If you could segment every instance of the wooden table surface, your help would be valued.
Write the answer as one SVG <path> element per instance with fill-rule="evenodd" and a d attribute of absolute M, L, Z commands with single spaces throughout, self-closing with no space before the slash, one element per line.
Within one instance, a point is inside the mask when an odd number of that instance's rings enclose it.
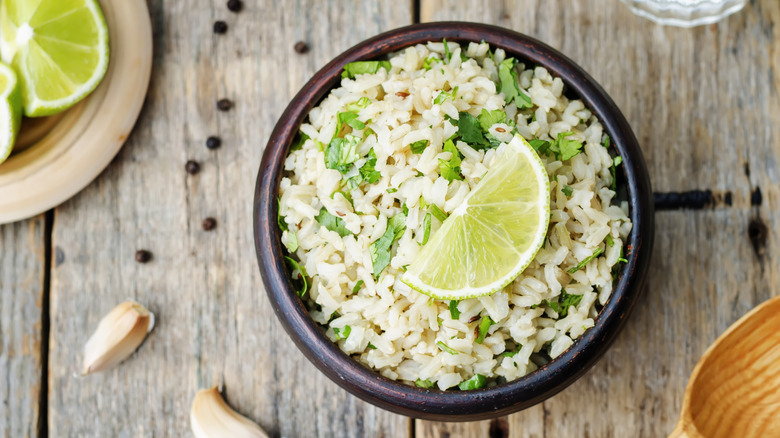
<path fill-rule="evenodd" d="M 780 1 L 754 0 L 741 12 L 716 25 L 687 29 L 663 27 L 634 16 L 619 0 L 393 0 L 387 1 L 245 0 L 242 13 L 229 12 L 223 0 L 148 0 L 154 31 L 154 66 L 147 101 L 131 137 L 107 169 L 79 195 L 47 214 L 0 228 L 0 436 L 107 437 L 189 436 L 189 408 L 197 389 L 224 382 L 227 401 L 276 437 L 479 437 L 655 437 L 668 435 L 677 419 L 687 378 L 701 354 L 736 318 L 777 293 L 780 258 L 773 257 L 779 239 L 780 75 Z M 353 397 L 320 374 L 294 346 L 275 317 L 263 290 L 253 248 L 251 211 L 255 177 L 269 132 L 292 96 L 313 73 L 340 52 L 377 33 L 417 21 L 464 20 L 497 24 L 539 38 L 577 61 L 607 90 L 628 118 L 644 150 L 655 191 L 713 190 L 716 207 L 657 212 L 655 249 L 647 287 L 625 329 L 607 354 L 582 378 L 560 394 L 528 410 L 496 420 L 470 423 L 443 423 L 414 420 L 386 412 Z M 128 297 L 143 303 L 157 315 L 157 326 L 138 353 L 113 370 L 84 378 L 74 377 L 85 343 L 103 314 Z M 152 262 L 140 265 L 133 259 L 138 248 L 153 252 Z M 207 150 L 204 140 L 212 134 L 224 139 L 220 150 Z M 201 173 L 188 176 L 183 167 L 187 159 L 201 162 Z M 223 36 L 211 33 L 214 20 L 226 20 L 229 29 Z M 236 106 L 228 112 L 216 111 L 216 100 L 232 99 Z M 202 231 L 201 220 L 214 216 L 219 224 L 213 232 Z M 307 42 L 310 51 L 301 55 L 292 49 L 297 41 Z"/>

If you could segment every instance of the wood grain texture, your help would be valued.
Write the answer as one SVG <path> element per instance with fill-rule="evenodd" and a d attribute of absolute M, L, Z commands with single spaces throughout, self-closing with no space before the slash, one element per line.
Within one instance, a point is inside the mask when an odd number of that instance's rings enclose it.
<path fill-rule="evenodd" d="M 697 359 L 723 330 L 753 306 L 780 292 L 774 289 L 780 269 L 780 259 L 772 257 L 778 242 L 779 208 L 777 158 L 780 153 L 780 76 L 780 4 L 773 0 L 752 1 L 745 10 L 716 25 L 688 30 L 662 27 L 632 15 L 622 3 L 593 0 L 523 0 L 489 1 L 421 0 L 421 21 L 464 20 L 497 24 L 537 37 L 575 60 L 601 84 L 621 108 L 636 132 L 648 160 L 655 191 L 709 189 L 724 194 L 731 191 L 733 206 L 712 210 L 656 213 L 656 245 L 647 289 L 626 327 L 605 357 L 584 377 L 557 396 L 538 406 L 508 417 L 505 431 L 493 424 L 496 436 L 523 437 L 655 437 L 670 434 L 679 416 L 685 385 Z M 449 424 L 417 421 L 418 437 L 484 436 L 492 423 Z M 758 187 L 762 193 L 760 205 L 751 205 L 751 196 Z"/>
<path fill-rule="evenodd" d="M 42 345 L 45 257 L 45 216 L 41 215 L 26 221 L 0 226 L 0 437 L 33 437 L 37 435 L 40 411 L 39 406 L 42 372 Z"/>
<path fill-rule="evenodd" d="M 197 390 L 224 382 L 227 403 L 259 424 L 273 436 L 407 436 L 411 420 L 379 410 L 350 396 L 318 372 L 293 345 L 275 317 L 262 288 L 252 242 L 251 208 L 254 182 L 264 144 L 284 106 L 316 69 L 350 46 L 378 32 L 411 22 L 411 1 L 358 2 L 274 1 L 245 1 L 242 13 L 230 13 L 223 2 L 150 0 L 156 54 L 146 106 L 125 147 L 105 172 L 83 192 L 56 211 L 52 245 L 64 255 L 64 262 L 52 270 L 49 417 L 50 436 L 188 436 L 190 405 Z M 143 346 L 117 369 L 79 379 L 71 373 L 81 360 L 84 343 L 104 314 L 127 297 L 139 301 L 156 314 L 157 325 Z M 141 248 L 151 250 L 154 259 L 147 264 L 136 264 L 132 255 Z M 222 148 L 208 151 L 204 142 L 209 135 L 222 136 Z M 228 112 L 217 112 L 216 100 L 229 97 L 236 105 Z M 187 159 L 201 162 L 200 174 L 189 175 L 183 170 Z M 212 34 L 214 20 L 225 20 L 229 28 L 225 35 Z M 202 231 L 201 221 L 209 216 L 218 220 L 215 231 Z M 297 41 L 307 41 L 311 52 L 300 56 L 292 49 Z"/>

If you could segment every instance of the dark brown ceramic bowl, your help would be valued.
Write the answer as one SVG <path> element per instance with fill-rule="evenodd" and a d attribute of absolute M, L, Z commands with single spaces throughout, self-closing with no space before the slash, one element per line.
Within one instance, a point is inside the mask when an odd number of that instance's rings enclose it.
<path fill-rule="evenodd" d="M 508 414 L 529 407 L 554 395 L 572 383 L 594 364 L 610 345 L 625 322 L 640 293 L 650 259 L 654 235 L 654 217 L 651 187 L 644 159 L 636 139 L 623 115 L 607 94 L 583 69 L 554 49 L 527 36 L 502 28 L 458 21 L 411 25 L 382 34 L 361 43 L 337 57 L 318 72 L 295 97 L 280 118 L 267 144 L 257 179 L 254 203 L 254 229 L 257 257 L 267 293 L 279 319 L 300 350 L 327 376 L 352 394 L 387 410 L 418 418 L 451 421 L 479 420 Z M 420 389 L 387 379 L 349 357 L 325 336 L 323 328 L 313 321 L 304 305 L 295 292 L 285 265 L 277 220 L 277 199 L 284 160 L 299 126 L 311 110 L 338 83 L 343 66 L 349 62 L 376 59 L 409 46 L 444 39 L 455 42 L 484 41 L 529 64 L 543 66 L 565 82 L 567 95 L 579 98 L 594 112 L 611 138 L 611 148 L 624 158 L 618 172 L 620 196 L 629 203 L 633 229 L 627 241 L 627 262 L 621 269 L 612 295 L 597 317 L 594 327 L 588 330 L 563 354 L 525 377 L 490 388 L 468 391 L 444 391 Z"/>

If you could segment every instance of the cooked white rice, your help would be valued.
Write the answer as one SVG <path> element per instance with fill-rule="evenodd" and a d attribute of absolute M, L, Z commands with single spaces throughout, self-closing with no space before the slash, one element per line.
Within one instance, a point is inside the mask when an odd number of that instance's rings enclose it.
<path fill-rule="evenodd" d="M 470 43 L 463 54 L 470 59 L 462 62 L 460 45 L 448 43 L 452 60 L 423 69 L 427 57 L 444 58 L 444 43 L 434 42 L 405 49 L 390 57 L 391 71 L 380 68 L 377 72 L 345 79 L 314 109 L 299 130 L 309 138 L 288 156 L 281 185 L 280 215 L 289 230 L 281 237 L 305 271 L 310 286 L 306 296 L 313 318 L 327 328 L 327 334 L 346 353 L 389 378 L 412 384 L 427 380 L 442 389 L 451 388 L 479 373 L 487 377 L 489 384 L 516 379 L 536 369 L 548 357 L 557 358 L 594 323 L 598 307 L 608 301 L 613 285 L 612 272 L 622 254 L 623 243 L 632 228 L 625 205 L 613 206 L 612 173 L 613 160 L 605 146 L 601 124 L 580 100 L 569 100 L 563 93 L 564 83 L 543 68 L 517 67 L 519 84 L 533 102 L 533 109 L 518 109 L 497 92 L 497 66 L 506 56 L 500 48 L 491 54 L 487 44 Z M 482 109 L 503 109 L 524 138 L 552 140 L 560 133 L 574 132 L 566 138 L 582 141 L 582 152 L 563 163 L 552 156 L 540 155 L 550 177 L 551 215 L 547 241 L 528 268 L 513 283 L 494 295 L 457 302 L 459 317 L 453 320 L 448 301 L 433 300 L 400 282 L 404 267 L 414 262 L 424 235 L 423 219 L 432 203 L 449 213 L 459 205 L 491 165 L 503 146 L 480 151 L 458 141 L 463 179 L 449 182 L 439 174 L 439 159 L 448 160 L 452 153 L 442 151 L 443 142 L 458 131 L 444 116 L 456 119 L 463 110 L 477 117 Z M 357 148 L 356 169 L 365 164 L 369 150 L 375 151 L 380 180 L 346 191 L 353 203 L 337 191 L 349 175 L 326 167 L 325 149 L 336 133 L 337 115 L 366 96 L 371 102 L 359 111 L 358 119 L 367 126 L 350 134 L 363 139 Z M 384 234 L 389 220 L 405 206 L 407 210 L 404 233 L 393 246 L 391 264 L 375 279 L 369 246 Z M 345 237 L 319 224 L 316 218 L 322 209 L 343 220 L 348 232 Z M 583 297 L 563 318 L 547 303 L 557 302 L 563 292 Z M 490 135 L 503 142 L 511 140 L 512 123 L 491 126 Z M 480 316 L 488 316 L 494 321 L 482 343 L 476 343 Z M 601 248 L 605 251 L 573 274 L 567 272 Z M 421 154 L 411 153 L 409 145 L 419 140 L 431 141 Z M 432 102 L 442 91 L 450 92 L 457 86 L 457 95 L 438 104 Z M 442 342 L 457 354 L 442 351 L 436 342 Z M 441 224 L 432 220 L 431 236 Z"/>

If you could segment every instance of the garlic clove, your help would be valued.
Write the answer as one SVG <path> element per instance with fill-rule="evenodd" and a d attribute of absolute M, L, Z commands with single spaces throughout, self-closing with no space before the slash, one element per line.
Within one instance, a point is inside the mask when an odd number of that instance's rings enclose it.
<path fill-rule="evenodd" d="M 225 437 L 238 438 L 268 438 L 267 434 L 255 423 L 235 411 L 225 402 L 220 393 L 218 387 L 200 390 L 196 395 L 192 405 L 190 416 L 192 431 L 196 438 L 221 438 Z"/>
<path fill-rule="evenodd" d="M 142 343 L 151 329 L 151 322 L 154 316 L 143 306 L 135 302 L 128 301 L 122 303 L 110 311 L 100 322 L 96 330 L 85 345 L 85 354 L 82 369 L 82 376 L 111 368 L 131 355 Z"/>

